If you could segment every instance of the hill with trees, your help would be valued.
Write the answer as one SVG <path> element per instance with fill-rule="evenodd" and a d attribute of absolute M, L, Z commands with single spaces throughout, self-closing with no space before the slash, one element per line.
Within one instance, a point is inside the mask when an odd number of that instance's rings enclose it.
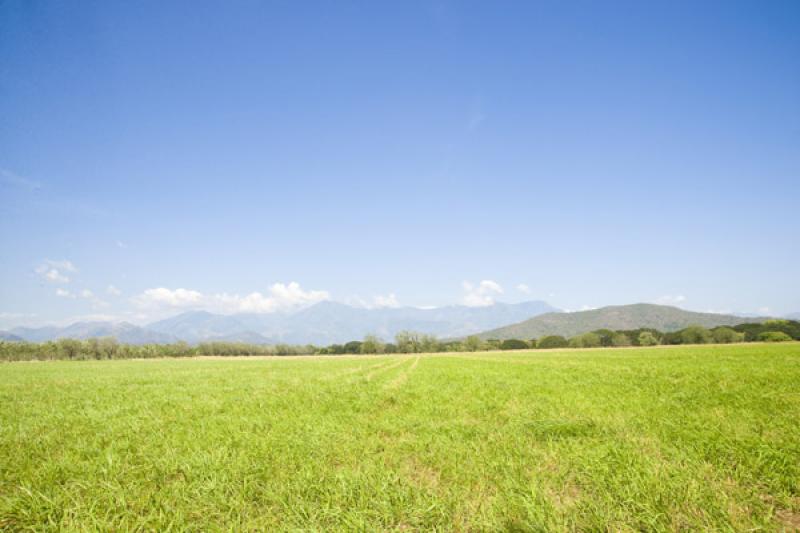
<path fill-rule="evenodd" d="M 554 336 L 570 337 L 602 329 L 615 330 L 632 330 L 646 328 L 667 332 L 675 331 L 692 326 L 711 328 L 719 326 L 729 326 L 747 322 L 759 323 L 768 319 L 763 317 L 744 318 L 732 315 L 693 312 L 670 306 L 640 303 L 620 306 L 610 306 L 592 310 L 567 313 L 546 313 L 518 323 L 494 329 L 478 334 L 480 339 L 529 339 Z"/>

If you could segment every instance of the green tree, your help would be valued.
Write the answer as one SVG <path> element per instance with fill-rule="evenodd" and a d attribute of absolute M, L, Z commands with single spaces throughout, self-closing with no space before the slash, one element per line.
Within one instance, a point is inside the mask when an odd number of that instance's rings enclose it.
<path fill-rule="evenodd" d="M 530 347 L 524 340 L 516 339 L 507 339 L 502 342 L 500 346 L 500 350 L 513 350 L 526 349 Z"/>
<path fill-rule="evenodd" d="M 569 341 L 569 346 L 577 348 L 587 348 L 598 347 L 602 345 L 602 336 L 594 332 L 590 332 L 572 337 Z"/>
<path fill-rule="evenodd" d="M 537 348 L 541 349 L 558 348 L 568 347 L 568 341 L 563 336 L 557 335 L 549 335 L 541 338 L 537 343 Z"/>
<path fill-rule="evenodd" d="M 600 345 L 605 346 L 613 346 L 613 337 L 615 334 L 615 332 L 606 328 L 601 329 L 591 332 L 599 336 L 600 341 Z"/>
<path fill-rule="evenodd" d="M 386 343 L 384 347 L 384 353 L 389 354 L 393 354 L 398 352 L 397 346 L 393 343 Z"/>
<path fill-rule="evenodd" d="M 744 334 L 736 331 L 729 327 L 719 327 L 712 330 L 712 336 L 715 343 L 735 343 L 742 342 L 744 338 Z"/>
<path fill-rule="evenodd" d="M 66 338 L 62 338 L 57 341 L 58 347 L 60 352 L 64 354 L 67 359 L 75 359 L 79 356 L 82 345 L 82 343 L 76 339 Z"/>
<path fill-rule="evenodd" d="M 758 335 L 758 340 L 764 342 L 784 342 L 793 340 L 790 336 L 783 332 L 779 331 L 768 331 L 762 333 Z"/>
<path fill-rule="evenodd" d="M 362 342 L 358 341 L 350 341 L 344 345 L 344 353 L 351 354 L 356 354 L 361 353 Z"/>
<path fill-rule="evenodd" d="M 97 348 L 98 352 L 98 358 L 105 359 L 114 359 L 119 345 L 117 341 L 114 337 L 103 337 L 98 340 L 98 344 Z"/>
<path fill-rule="evenodd" d="M 361 353 L 370 354 L 378 354 L 384 352 L 385 346 L 377 336 L 373 335 L 366 335 L 361 345 Z"/>
<path fill-rule="evenodd" d="M 639 345 L 644 346 L 650 346 L 657 345 L 659 342 L 655 335 L 649 331 L 643 331 L 638 338 Z"/>
<path fill-rule="evenodd" d="M 481 347 L 482 344 L 480 338 L 477 336 L 473 335 L 466 338 L 463 344 L 464 351 L 473 352 L 478 351 Z"/>
<path fill-rule="evenodd" d="M 99 338 L 92 337 L 86 340 L 87 351 L 89 356 L 94 359 L 99 359 L 101 358 Z"/>
<path fill-rule="evenodd" d="M 410 331 L 401 331 L 396 334 L 395 338 L 395 342 L 398 352 L 403 353 L 416 353 L 420 351 L 420 337 L 418 333 Z"/>
<path fill-rule="evenodd" d="M 617 332 L 613 335 L 611 339 L 613 346 L 619 347 L 630 346 L 632 343 L 630 338 L 626 334 Z"/>
<path fill-rule="evenodd" d="M 680 338 L 683 344 L 706 344 L 712 342 L 712 336 L 710 331 L 700 326 L 690 326 L 680 332 Z"/>
<path fill-rule="evenodd" d="M 424 334 L 419 337 L 419 351 L 428 353 L 432 353 L 440 351 L 440 345 L 437 339 L 434 335 Z"/>

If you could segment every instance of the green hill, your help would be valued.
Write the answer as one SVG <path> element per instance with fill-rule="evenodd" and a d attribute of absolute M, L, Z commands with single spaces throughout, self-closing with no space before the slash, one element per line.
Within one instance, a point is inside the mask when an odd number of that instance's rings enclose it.
<path fill-rule="evenodd" d="M 561 335 L 568 337 L 599 329 L 624 330 L 643 328 L 653 328 L 665 332 L 678 330 L 695 324 L 709 328 L 724 325 L 734 325 L 747 322 L 761 322 L 767 319 L 762 317 L 745 318 L 733 315 L 692 312 L 669 306 L 641 303 L 621 306 L 610 306 L 592 310 L 567 313 L 546 313 L 518 323 L 484 332 L 478 335 L 483 339 L 524 339 L 539 338 L 546 335 Z"/>

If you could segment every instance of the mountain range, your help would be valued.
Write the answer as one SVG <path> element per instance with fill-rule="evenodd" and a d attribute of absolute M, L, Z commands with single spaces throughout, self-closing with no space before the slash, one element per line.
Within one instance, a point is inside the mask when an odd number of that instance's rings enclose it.
<path fill-rule="evenodd" d="M 614 330 L 629 330 L 641 328 L 651 328 L 666 332 L 678 330 L 693 325 L 712 327 L 750 322 L 763 322 L 767 317 L 746 317 L 722 314 L 693 312 L 670 306 L 640 303 L 631 305 L 611 306 L 585 311 L 566 313 L 547 313 L 513 324 L 483 332 L 478 336 L 483 339 L 526 339 L 539 338 L 546 335 L 560 335 L 568 337 L 604 328 Z"/>
<path fill-rule="evenodd" d="M 173 336 L 150 330 L 125 322 L 89 321 L 91 322 L 77 322 L 65 327 L 47 326 L 35 328 L 25 327 L 14 328 L 8 332 L 3 332 L 5 340 L 23 340 L 35 342 L 40 342 L 62 338 L 86 339 L 100 337 L 115 337 L 120 343 L 137 344 L 164 343 L 174 342 L 177 338 Z M 6 338 L 5 334 L 16 339 Z"/>
<path fill-rule="evenodd" d="M 192 343 L 207 341 L 231 341 L 265 344 L 281 343 L 326 345 L 360 339 L 369 333 L 388 340 L 401 330 L 410 330 L 446 338 L 462 337 L 557 310 L 544 301 L 531 301 L 514 304 L 497 303 L 481 307 L 457 305 L 434 308 L 401 307 L 397 308 L 361 308 L 335 302 L 325 301 L 292 313 L 242 313 L 230 315 L 215 314 L 205 311 L 190 311 L 170 318 L 139 326 L 124 322 L 79 322 L 63 328 L 54 326 L 35 328 L 18 327 L 3 333 L 26 340 L 39 342 L 65 337 L 83 339 L 93 337 L 114 336 L 121 342 L 136 344 L 171 342 L 182 340 Z"/>
<path fill-rule="evenodd" d="M 397 332 L 407 330 L 430 334 L 445 339 L 461 338 L 475 334 L 484 339 L 528 339 L 551 335 L 571 336 L 603 328 L 617 330 L 652 328 L 662 331 L 674 331 L 692 325 L 710 327 L 762 321 L 766 318 L 686 311 L 675 307 L 651 304 L 612 306 L 580 312 L 560 312 L 542 300 L 513 304 L 497 303 L 488 306 L 472 307 L 457 305 L 434 308 L 363 308 L 327 301 L 293 312 L 260 314 L 248 313 L 225 315 L 201 311 L 186 312 L 170 318 L 139 326 L 125 322 L 78 322 L 68 326 L 20 327 L 0 332 L 0 339 L 12 341 L 24 340 L 38 342 L 63 338 L 82 339 L 111 336 L 124 343 L 134 344 L 218 341 L 241 342 L 256 344 L 313 344 L 322 346 L 361 339 L 370 333 L 386 340 L 393 339 Z"/>

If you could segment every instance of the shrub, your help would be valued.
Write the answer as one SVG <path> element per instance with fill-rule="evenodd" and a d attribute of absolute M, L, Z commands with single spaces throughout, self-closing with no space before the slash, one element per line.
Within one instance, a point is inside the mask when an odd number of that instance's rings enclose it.
<path fill-rule="evenodd" d="M 710 331 L 700 326 L 691 326 L 686 328 L 680 332 L 680 337 L 683 344 L 703 344 L 710 343 L 712 339 L 712 336 Z"/>
<path fill-rule="evenodd" d="M 793 339 L 785 333 L 778 331 L 768 331 L 762 333 L 758 335 L 758 340 L 764 342 L 783 342 L 790 341 Z"/>
<path fill-rule="evenodd" d="M 502 342 L 500 346 L 500 350 L 511 350 L 526 349 L 530 347 L 524 340 L 516 339 L 507 339 Z"/>
<path fill-rule="evenodd" d="M 463 347 L 464 351 L 472 352 L 477 351 L 481 348 L 482 343 L 479 337 L 474 335 L 471 335 L 464 340 Z"/>
<path fill-rule="evenodd" d="M 592 332 L 572 337 L 569 341 L 569 346 L 577 348 L 585 348 L 598 347 L 602 345 L 602 338 L 599 334 Z"/>
<path fill-rule="evenodd" d="M 350 341 L 343 346 L 344 353 L 351 354 L 357 354 L 361 353 L 361 349 L 362 343 L 361 341 Z"/>
<path fill-rule="evenodd" d="M 540 339 L 537 343 L 537 348 L 541 349 L 556 348 L 562 348 L 568 346 L 568 341 L 563 336 L 557 335 L 553 335 L 549 336 L 546 336 Z"/>
<path fill-rule="evenodd" d="M 742 342 L 744 338 L 744 334 L 736 331 L 729 327 L 717 327 L 712 332 L 713 340 L 717 343 L 733 343 Z"/>
<path fill-rule="evenodd" d="M 659 341 L 653 333 L 649 331 L 644 331 L 639 335 L 638 339 L 639 345 L 644 346 L 651 346 L 659 344 Z"/>
<path fill-rule="evenodd" d="M 385 346 L 376 335 L 366 335 L 360 347 L 360 352 L 367 354 L 378 354 L 384 352 Z"/>
<path fill-rule="evenodd" d="M 622 333 L 616 333 L 611 337 L 612 345 L 618 347 L 622 346 L 629 346 L 632 344 L 630 338 L 626 334 Z"/>
<path fill-rule="evenodd" d="M 606 328 L 596 330 L 591 333 L 598 335 L 600 340 L 600 346 L 613 346 L 613 336 L 617 333 L 613 331 Z"/>

